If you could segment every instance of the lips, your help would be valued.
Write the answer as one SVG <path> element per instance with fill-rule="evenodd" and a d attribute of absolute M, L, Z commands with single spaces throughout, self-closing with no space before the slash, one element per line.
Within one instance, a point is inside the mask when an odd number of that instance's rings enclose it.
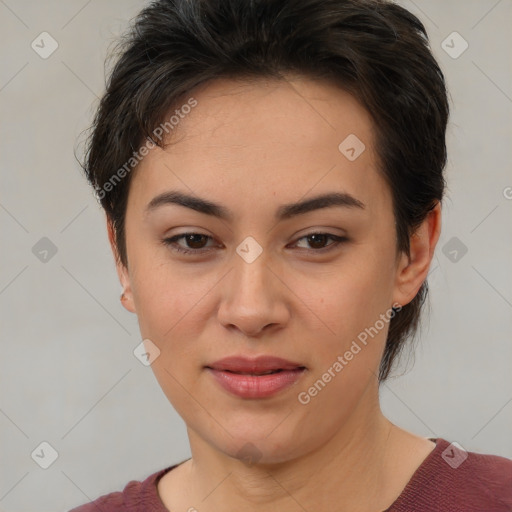
<path fill-rule="evenodd" d="M 250 359 L 243 357 L 231 357 L 223 359 L 205 367 L 205 368 L 219 385 L 227 392 L 240 398 L 249 399 L 261 399 L 270 397 L 295 384 L 301 377 L 307 369 L 299 363 L 271 356 L 261 356 L 254 359 Z"/>
<path fill-rule="evenodd" d="M 227 371 L 238 374 L 257 375 L 262 375 L 274 373 L 281 371 L 304 369 L 305 367 L 299 363 L 272 356 L 260 356 L 253 359 L 237 356 L 222 359 L 206 367 L 214 370 Z"/>

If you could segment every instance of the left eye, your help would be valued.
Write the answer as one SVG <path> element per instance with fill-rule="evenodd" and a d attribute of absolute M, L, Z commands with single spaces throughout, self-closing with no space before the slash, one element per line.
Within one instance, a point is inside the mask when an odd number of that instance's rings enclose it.
<path fill-rule="evenodd" d="M 204 249 L 203 242 L 208 239 L 213 240 L 210 236 L 199 233 L 184 233 L 163 240 L 164 245 L 168 246 L 173 250 L 177 252 L 191 254 L 199 254 L 208 252 L 212 249 Z M 310 233 L 297 240 L 296 244 L 302 240 L 306 240 L 306 243 L 313 245 L 313 249 L 306 249 L 306 251 L 313 252 L 323 252 L 329 250 L 334 247 L 347 240 L 347 237 L 338 236 L 328 233 Z M 184 247 L 176 242 L 185 238 L 187 245 L 192 243 L 192 247 Z M 325 247 L 324 245 L 330 239 L 335 241 Z"/>
<path fill-rule="evenodd" d="M 297 242 L 301 240 L 306 239 L 308 243 L 313 245 L 313 251 L 318 252 L 324 250 L 330 250 L 330 248 L 337 246 L 341 243 L 347 240 L 346 237 L 338 236 L 332 234 L 326 233 L 311 233 L 299 239 Z M 334 240 L 334 242 L 324 247 L 317 247 L 321 245 L 329 239 Z"/>

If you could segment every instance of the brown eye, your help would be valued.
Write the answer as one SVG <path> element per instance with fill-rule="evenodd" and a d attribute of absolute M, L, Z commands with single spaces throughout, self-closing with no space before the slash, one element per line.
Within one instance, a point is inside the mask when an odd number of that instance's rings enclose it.
<path fill-rule="evenodd" d="M 205 235 L 199 234 L 187 234 L 183 237 L 188 245 L 189 243 L 189 247 L 193 249 L 202 249 L 204 246 L 205 239 L 210 238 Z"/>
<path fill-rule="evenodd" d="M 302 240 L 306 240 L 308 244 L 313 248 L 311 249 L 306 248 L 306 250 L 309 250 L 313 252 L 323 252 L 331 249 L 337 246 L 341 243 L 347 241 L 347 237 L 338 236 L 328 233 L 311 233 L 303 237 L 298 240 L 297 243 Z M 325 245 L 329 239 L 334 240 L 332 244 Z"/>
<path fill-rule="evenodd" d="M 178 252 L 185 253 L 193 253 L 197 254 L 211 250 L 209 249 L 204 250 L 205 244 L 207 240 L 212 238 L 210 236 L 198 233 L 184 233 L 170 238 L 164 239 L 163 242 L 165 245 L 169 246 L 174 250 Z M 177 243 L 180 239 L 184 239 L 187 246 L 185 247 Z"/>

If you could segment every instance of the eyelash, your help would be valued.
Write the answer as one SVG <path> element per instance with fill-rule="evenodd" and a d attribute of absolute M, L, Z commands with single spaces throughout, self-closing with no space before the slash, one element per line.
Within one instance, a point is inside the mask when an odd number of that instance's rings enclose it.
<path fill-rule="evenodd" d="M 176 252 L 186 254 L 195 254 L 195 255 L 208 253 L 212 249 L 187 249 L 175 244 L 177 241 L 191 235 L 197 235 L 212 239 L 212 237 L 200 233 L 188 232 L 162 240 L 162 243 Z M 319 232 L 312 232 L 298 239 L 295 243 L 298 243 L 299 241 L 314 235 L 322 235 L 335 241 L 333 243 L 320 249 L 303 249 L 309 253 L 325 253 L 333 249 L 342 243 L 348 241 L 346 237 L 334 235 L 329 233 Z"/>

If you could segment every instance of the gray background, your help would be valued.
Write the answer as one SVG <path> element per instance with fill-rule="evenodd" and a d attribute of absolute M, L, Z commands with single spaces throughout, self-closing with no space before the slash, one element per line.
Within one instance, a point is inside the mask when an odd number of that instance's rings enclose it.
<path fill-rule="evenodd" d="M 134 357 L 133 349 L 141 342 L 135 317 L 124 310 L 119 303 L 120 288 L 107 240 L 103 216 L 72 155 L 81 131 L 87 128 L 104 85 L 104 60 L 109 46 L 124 29 L 128 20 L 145 4 L 141 0 L 0 1 L 0 32 L 4 38 L 1 48 L 0 88 L 1 148 L 0 219 L 2 234 L 0 285 L 2 356 L 0 360 L 0 511 L 63 511 L 104 493 L 120 489 L 131 479 L 143 479 L 152 472 L 190 456 L 184 423 L 168 403 L 151 372 Z M 510 376 L 512 315 L 512 232 L 511 117 L 512 111 L 511 0 L 405 1 L 401 2 L 425 23 L 451 93 L 452 116 L 448 131 L 449 157 L 443 231 L 429 279 L 431 290 L 431 314 L 423 329 L 414 357 L 402 369 L 403 377 L 389 380 L 382 388 L 382 406 L 392 421 L 421 435 L 457 441 L 466 449 L 512 457 L 512 381 Z M 55 462 L 45 471 L 30 456 L 43 440 L 49 442 L 59 454 Z M 42 31 L 48 31 L 60 47 L 44 60 L 30 46 Z M 456 30 L 470 45 L 457 59 L 447 55 L 441 43 Z M 58 250 L 43 261 L 32 250 L 42 237 L 48 237 Z M 448 40 L 454 51 L 461 48 L 460 42 Z"/>

